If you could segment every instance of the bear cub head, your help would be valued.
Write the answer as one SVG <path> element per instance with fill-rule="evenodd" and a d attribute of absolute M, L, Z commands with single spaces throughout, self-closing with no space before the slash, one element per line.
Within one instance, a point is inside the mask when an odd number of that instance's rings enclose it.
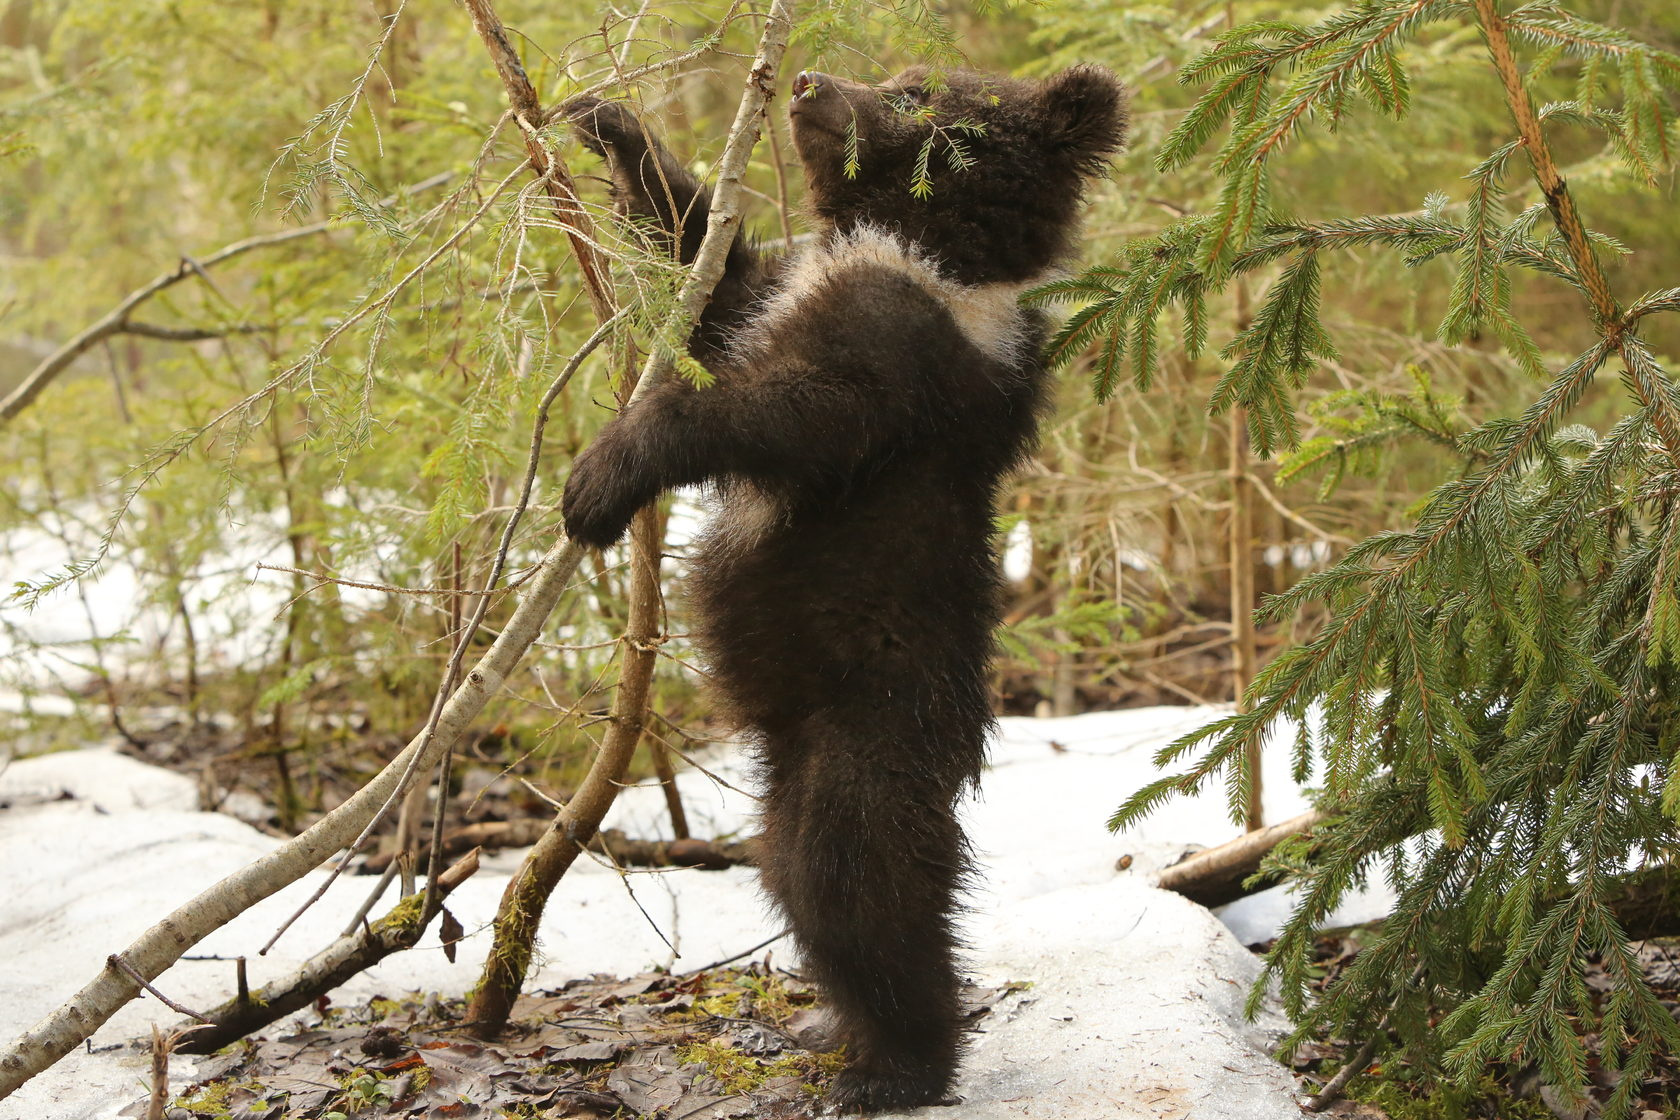
<path fill-rule="evenodd" d="M 936 80 L 927 67 L 913 67 L 874 87 L 810 70 L 797 75 L 789 110 L 790 127 L 808 186 L 809 208 L 827 238 L 849 235 L 859 226 L 877 226 L 906 239 L 938 261 L 941 272 L 960 284 L 1026 283 L 1040 276 L 1071 250 L 1084 186 L 1123 144 L 1127 123 L 1126 96 L 1115 76 L 1100 67 L 1081 64 L 1043 81 L 1019 80 L 974 71 L 947 71 Z M 922 179 L 931 190 L 911 190 Z"/>

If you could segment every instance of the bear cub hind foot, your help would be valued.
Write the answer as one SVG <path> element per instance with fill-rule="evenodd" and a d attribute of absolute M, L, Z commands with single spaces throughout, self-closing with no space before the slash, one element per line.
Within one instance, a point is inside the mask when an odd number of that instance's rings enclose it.
<path fill-rule="evenodd" d="M 928 1105 L 955 1105 L 962 1100 L 950 1092 L 950 1075 L 925 1071 L 920 1074 L 899 1069 L 880 1070 L 865 1064 L 852 1064 L 835 1077 L 824 1098 L 824 1112 L 835 1115 L 862 1114 L 911 1109 Z"/>

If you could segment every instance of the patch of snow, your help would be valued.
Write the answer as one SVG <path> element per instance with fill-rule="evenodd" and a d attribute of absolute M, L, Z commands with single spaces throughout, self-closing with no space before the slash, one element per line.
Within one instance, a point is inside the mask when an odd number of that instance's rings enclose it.
<path fill-rule="evenodd" d="M 1308 541 L 1298 541 L 1285 545 L 1271 545 L 1261 551 L 1262 563 L 1270 567 L 1281 567 L 1286 561 L 1298 570 L 1326 567 L 1333 557 L 1330 542 L 1323 540 Z"/>
<path fill-rule="evenodd" d="M 52 800 L 66 793 L 101 814 L 162 810 L 192 812 L 199 808 L 196 785 L 190 777 L 141 762 L 109 746 L 41 755 L 0 768 L 0 801 L 32 803 Z"/>
<path fill-rule="evenodd" d="M 1031 574 L 1033 546 L 1030 523 L 1023 519 L 1017 521 L 1010 529 L 1004 540 L 1001 559 L 1001 568 L 1007 580 L 1014 583 L 1024 582 Z"/>
<path fill-rule="evenodd" d="M 957 1087 L 965 1102 L 959 1109 L 919 1111 L 927 1120 L 944 1115 L 963 1120 L 1092 1120 L 1099 1118 L 1160 1117 L 1188 1120 L 1291 1120 L 1300 1116 L 1293 1079 L 1268 1053 L 1281 1037 L 1285 1022 L 1270 1012 L 1252 1024 L 1242 1016 L 1243 1001 L 1259 969 L 1258 962 L 1204 909 L 1172 893 L 1123 878 L 1045 893 L 978 917 L 973 948 L 986 983 L 1029 979 L 1033 985 L 1018 1004 L 1004 1004 L 1000 1021 L 983 1019 Z"/>
<path fill-rule="evenodd" d="M 1292 1080 L 1267 1054 L 1281 1024 L 1274 1014 L 1250 1024 L 1240 1014 L 1259 962 L 1243 948 L 1283 904 L 1254 899 L 1226 908 L 1235 935 L 1204 909 L 1148 884 L 1149 869 L 1234 836 L 1221 791 L 1171 802 L 1138 830 L 1116 838 L 1105 819 L 1129 792 L 1154 775 L 1153 752 L 1219 710 L 1160 708 L 1003 723 L 979 796 L 964 812 L 984 872 L 967 919 L 971 968 L 986 983 L 1029 982 L 1033 988 L 985 1021 L 964 1067 L 961 1110 L 924 1110 L 922 1118 L 1091 1120 L 1096 1117 L 1171 1116 L 1190 1120 L 1283 1120 L 1298 1115 Z M 225 815 L 197 812 L 191 778 L 157 771 L 105 748 L 17 761 L 0 775 L 0 866 L 9 869 L 0 911 L 0 1032 L 8 1040 L 57 1007 L 143 929 L 214 881 L 272 849 L 276 841 Z M 549 904 L 533 986 L 553 986 L 574 975 L 632 973 L 655 964 L 686 971 L 732 956 L 774 935 L 780 924 L 767 912 L 750 870 L 639 872 L 622 879 L 613 869 L 580 859 Z M 471 935 L 448 964 L 434 937 L 347 983 L 333 997 L 339 1003 L 415 990 L 460 994 L 476 981 L 503 886 L 522 853 L 488 857 L 449 905 Z M 302 917 L 271 954 L 255 951 L 320 882 L 323 871 L 268 899 L 193 949 L 190 956 L 248 956 L 256 986 L 289 971 L 341 932 L 372 880 L 348 877 Z M 142 1050 L 77 1051 L 0 1104 L 0 1119 L 109 1117 L 145 1091 L 147 1055 Z M 735 790 L 690 769 L 678 778 L 695 834 L 738 833 L 751 827 L 751 765 L 737 750 L 713 748 L 697 760 Z M 182 960 L 157 985 L 187 1007 L 214 1005 L 232 992 L 233 966 L 227 960 Z M 639 836 L 669 835 L 661 790 L 649 783 L 625 789 L 607 823 Z M 148 997 L 125 1006 L 93 1039 L 96 1050 L 147 1034 L 177 1018 Z M 1266 759 L 1266 813 L 1278 821 L 1306 806 L 1280 749 Z M 778 941 L 769 952 L 791 964 L 792 946 Z M 1133 855 L 1132 872 L 1115 873 L 1117 857 Z M 1231 922 L 1230 911 L 1248 905 L 1247 925 Z M 67 789 L 78 798 L 29 800 Z M 191 1062 L 174 1062 L 183 1086 Z"/>
<path fill-rule="evenodd" d="M 1164 706 L 1048 719 L 1004 718 L 979 804 L 970 810 L 969 828 L 978 840 L 997 834 L 1006 842 L 988 858 L 984 890 L 1030 890 L 1032 883 L 1050 884 L 1071 873 L 1064 865 L 1073 860 L 1082 868 L 1083 882 L 1098 883 L 1110 876 L 1120 855 L 1132 856 L 1129 876 L 1146 879 L 1198 847 L 1209 847 L 1237 838 L 1244 830 L 1230 820 L 1223 783 L 1215 781 L 1195 797 L 1174 797 L 1139 824 L 1117 836 L 1106 831 L 1106 820 L 1127 795 L 1160 775 L 1152 760 L 1158 748 L 1229 712 L 1229 708 Z M 1279 886 L 1222 907 L 1216 913 L 1244 946 L 1273 938 L 1292 911 L 1293 887 Z M 1262 755 L 1262 807 L 1267 823 L 1282 822 L 1311 808 L 1303 788 L 1293 780 L 1287 737 L 1274 733 Z M 1331 926 L 1353 925 L 1378 919 L 1390 911 L 1396 898 L 1386 884 L 1374 881 L 1363 891 L 1351 892 L 1328 918 Z M 1007 820 L 986 820 L 992 814 L 1012 815 L 1022 811 L 1037 824 L 1012 829 Z"/>
<path fill-rule="evenodd" d="M 66 714 L 44 690 L 77 691 L 94 679 L 88 645 L 101 640 L 111 672 L 151 680 L 167 677 L 180 666 L 158 664 L 158 648 L 179 649 L 181 622 L 176 604 L 154 600 L 135 566 L 113 553 L 82 579 L 42 597 L 33 609 L 0 597 L 0 679 L 29 695 L 0 691 L 0 711 Z M 203 671 L 266 661 L 277 631 L 272 622 L 293 598 L 292 575 L 259 569 L 258 565 L 291 566 L 292 554 L 282 516 L 257 510 L 217 524 L 217 538 L 182 575 Z M 98 534 L 84 527 L 102 525 L 108 511 L 91 505 L 73 510 L 63 520 L 61 537 L 33 527 L 13 527 L 0 534 L 0 559 L 12 575 L 37 582 L 95 554 Z M 376 609 L 385 602 L 384 593 L 343 585 L 336 592 L 346 609 Z M 348 507 L 348 496 L 340 489 L 321 496 L 325 507 Z M 374 571 L 338 573 L 349 579 L 384 583 Z"/>
<path fill-rule="evenodd" d="M 0 713 L 18 714 L 24 716 L 48 716 L 65 718 L 74 716 L 78 710 L 76 702 L 64 696 L 36 690 L 24 691 L 0 687 Z"/>

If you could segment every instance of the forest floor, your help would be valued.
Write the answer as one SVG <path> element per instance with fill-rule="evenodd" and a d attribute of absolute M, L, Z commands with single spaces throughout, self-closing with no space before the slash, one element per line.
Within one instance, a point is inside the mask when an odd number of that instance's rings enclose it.
<path fill-rule="evenodd" d="M 176 1096 L 166 1115 L 171 1120 L 283 1120 L 290 1117 L 541 1116 L 589 1118 L 645 1117 L 669 1120 L 795 1120 L 812 1115 L 841 1060 L 824 1036 L 820 993 L 791 971 L 756 962 L 683 974 L 655 971 L 632 977 L 574 980 L 559 989 L 520 997 L 504 1037 L 486 1044 L 463 1033 L 464 1001 L 414 998 L 315 1008 L 318 1023 L 289 1033 L 270 1031 L 227 1048 L 195 1069 L 196 1082 Z M 1570 1102 L 1542 1083 L 1532 1069 L 1497 1068 L 1468 1090 L 1455 1086 L 1393 1054 L 1376 1061 L 1324 1115 L 1350 1120 L 1582 1120 L 1599 1115 L 1619 1076 L 1600 1062 L 1589 1037 L 1593 1090 L 1590 1100 Z M 1289 1064 L 1308 1089 L 1327 1080 L 1359 1049 L 1359 1043 L 1338 1039 L 1299 1047 Z M 1680 944 L 1648 941 L 1637 948 L 1648 979 L 1667 1004 L 1680 1010 Z M 1670 1061 L 1636 1095 L 1635 1120 L 1669 1120 L 1680 1112 L 1680 1068 Z M 964 992 L 971 1030 L 984 1031 L 986 1017 L 1016 1010 L 1032 987 L 1024 983 Z M 1363 929 L 1320 938 L 1317 951 L 1326 983 L 1358 956 Z M 141 1097 L 121 1112 L 144 1117 L 147 1100 Z"/>
<path fill-rule="evenodd" d="M 434 939 L 367 972 L 324 1001 L 206 1059 L 174 1058 L 169 1086 L 175 1120 L 400 1116 L 759 1117 L 774 1120 L 810 1115 L 837 1060 L 822 1049 L 820 1004 L 783 940 L 749 955 L 741 951 L 772 935 L 749 870 L 633 872 L 581 861 L 558 893 L 544 929 L 544 951 L 510 1033 L 491 1045 L 465 1036 L 462 997 L 484 956 L 484 930 L 518 853 L 496 856 L 449 901 L 468 933 L 453 964 Z M 986 877 L 970 923 L 979 987 L 968 991 L 973 1043 L 957 1108 L 925 1113 L 957 1120 L 1138 1118 L 1283 1120 L 1358 1049 L 1358 1039 L 1303 1046 L 1290 1074 L 1267 1057 L 1283 1025 L 1272 1011 L 1248 1025 L 1239 1012 L 1262 948 L 1288 907 L 1280 890 L 1228 906 L 1217 924 L 1204 910 L 1143 883 L 1148 871 L 1231 833 L 1219 795 L 1171 805 L 1137 834 L 1109 837 L 1100 822 L 1159 744 L 1209 716 L 1208 709 L 1160 708 L 1053 720 L 1007 719 L 980 797 L 967 811 Z M 263 766 L 234 797 L 198 763 L 216 751 L 177 751 L 171 774 L 108 749 L 26 759 L 0 774 L 0 865 L 16 889 L 0 917 L 0 957 L 16 964 L 0 980 L 0 1034 L 26 1026 L 88 977 L 106 953 L 219 875 L 274 846 L 275 823 L 196 811 L 205 798 L 261 819 Z M 1392 1058 L 1376 1063 L 1327 1114 L 1369 1120 L 1588 1120 L 1614 1085 L 1614 1072 L 1593 1063 L 1597 1102 L 1563 1102 L 1527 1070 L 1495 1070 L 1469 1093 Z M 148 1000 L 130 1005 L 80 1053 L 0 1104 L 0 1120 L 146 1114 L 146 1024 L 181 1025 Z M 190 1007 L 226 997 L 232 955 L 248 955 L 256 986 L 335 935 L 370 880 L 356 880 L 309 914 L 268 959 L 253 954 L 314 878 L 214 936 L 159 982 Z M 697 836 L 735 837 L 750 821 L 749 766 L 722 747 L 704 759 L 725 786 L 691 770 L 678 777 Z M 610 822 L 633 836 L 657 836 L 668 824 L 662 791 L 652 781 L 626 790 Z M 1680 948 L 1649 942 L 1641 951 L 1651 982 L 1680 1011 Z M 1675 1116 L 1680 1092 L 1672 1066 L 1640 1089 L 1636 1120 Z M 496 793 L 474 778 L 483 816 L 527 814 L 517 782 Z M 1319 942 L 1326 980 L 1359 952 L 1358 928 Z M 1268 773 L 1267 815 L 1276 820 L 1297 811 L 1302 793 L 1281 774 Z M 1377 920 L 1388 904 L 1380 893 L 1352 901 L 1340 921 Z M 1117 857 L 1132 856 L 1130 874 L 1114 873 Z"/>
<path fill-rule="evenodd" d="M 967 919 L 970 972 L 985 989 L 1005 991 L 976 1022 L 961 1082 L 959 1120 L 1078 1120 L 1129 1115 L 1218 1120 L 1291 1120 L 1299 1115 L 1296 1081 L 1269 1054 L 1285 1024 L 1274 1012 L 1249 1023 L 1241 1009 L 1258 964 L 1231 930 L 1183 897 L 1150 887 L 1141 872 L 1233 834 L 1219 795 L 1180 803 L 1139 833 L 1113 837 L 1103 823 L 1160 744 L 1209 718 L 1206 709 L 1156 708 L 1052 720 L 1006 719 L 979 797 L 964 808 L 982 871 Z M 107 955 L 219 877 L 272 850 L 279 840 L 225 814 L 199 811 L 200 776 L 168 772 L 107 748 L 45 755 L 16 762 L 0 776 L 0 859 L 9 893 L 0 923 L 0 1035 L 26 1028 L 99 971 Z M 605 861 L 578 861 L 548 907 L 527 991 L 570 999 L 576 977 L 666 974 L 678 985 L 697 967 L 714 973 L 693 993 L 653 987 L 625 1001 L 677 1030 L 653 1047 L 704 1045 L 726 1011 L 736 977 L 703 966 L 738 957 L 779 933 L 748 867 L 620 872 Z M 271 1044 L 316 1030 L 360 1030 L 355 1045 L 325 1044 L 365 1075 L 401 1059 L 362 1054 L 359 1041 L 399 1006 L 438 1009 L 415 1025 L 428 1038 L 459 1042 L 448 1009 L 475 983 L 487 950 L 489 921 L 520 854 L 491 854 L 447 902 L 465 933 L 451 964 L 432 933 L 414 950 L 389 958 L 332 993 L 332 1005 L 306 1010 L 256 1033 Z M 347 877 L 295 923 L 267 956 L 255 952 L 322 881 L 318 872 L 258 905 L 200 943 L 157 981 L 182 1006 L 205 1010 L 233 994 L 236 957 L 245 956 L 252 990 L 284 976 L 341 933 L 373 881 Z M 128 1044 L 181 1022 L 148 997 L 126 1006 L 80 1050 L 0 1104 L 0 1120 L 104 1118 L 140 1099 L 150 1084 L 147 1051 Z M 718 746 L 697 758 L 720 782 L 686 768 L 678 777 L 693 833 L 706 838 L 736 836 L 751 825 L 751 764 L 732 749 Z M 662 789 L 652 781 L 624 789 L 607 824 L 635 837 L 659 836 L 669 823 Z M 799 967 L 785 939 L 753 954 L 757 982 Z M 171 1096 L 192 1101 L 203 1079 L 194 1060 L 179 1054 L 169 1068 Z M 1282 758 L 1267 810 L 1280 818 L 1300 810 Z M 1265 935 L 1282 904 L 1249 899 L 1248 921 Z M 683 1000 L 704 1003 L 719 1020 L 683 1020 Z M 585 1071 L 603 1086 L 623 1055 Z M 751 1056 L 768 1067 L 797 1053 Z M 347 1092 L 336 1076 L 312 1091 Z M 760 1018 L 770 1039 L 787 1025 Z M 1132 855 L 1133 872 L 1115 873 L 1120 857 Z M 793 986 L 787 1000 L 798 1011 L 805 996 Z M 716 1067 L 689 1062 L 694 1080 Z M 800 1081 L 821 1084 L 820 1064 Z"/>
<path fill-rule="evenodd" d="M 178 1096 L 167 1115 L 178 1120 L 343 1116 L 461 1116 L 651 1117 L 717 1120 L 746 1117 L 786 1120 L 809 1115 L 841 1060 L 824 1038 L 818 996 L 808 984 L 789 972 L 757 963 L 684 975 L 653 971 L 632 977 L 579 980 L 518 1000 L 509 1032 L 493 1043 L 480 1042 L 463 1034 L 463 1000 L 378 1000 L 356 1007 L 323 1009 L 318 1025 L 239 1043 L 197 1067 L 197 1083 Z M 971 1020 L 981 1020 L 1001 1002 L 1026 990 L 970 988 L 966 1007 Z M 145 1115 L 142 1099 L 123 1111 L 125 1115 Z"/>

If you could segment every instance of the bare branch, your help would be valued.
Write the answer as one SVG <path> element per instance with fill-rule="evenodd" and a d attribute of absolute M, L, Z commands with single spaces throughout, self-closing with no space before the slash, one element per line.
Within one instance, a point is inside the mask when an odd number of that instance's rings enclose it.
<path fill-rule="evenodd" d="M 536 92 L 490 0 L 462 0 L 476 31 L 484 42 L 506 90 L 514 117 L 524 133 L 529 161 L 545 185 L 582 270 L 586 291 L 597 319 L 604 322 L 612 316 L 615 305 L 605 260 L 594 244 L 592 222 L 579 199 L 567 168 L 544 147 L 537 130 L 544 118 Z"/>
<path fill-rule="evenodd" d="M 242 995 L 213 1010 L 205 1020 L 211 1027 L 194 1032 L 178 1049 L 188 1054 L 208 1054 L 313 1002 L 318 997 L 396 952 L 414 947 L 433 915 L 423 913 L 418 897 L 411 896 L 397 903 L 385 916 L 342 937 L 300 966 L 296 972 L 264 986 L 253 995 Z M 441 900 L 479 869 L 479 851 L 473 849 L 435 879 Z"/>
<path fill-rule="evenodd" d="M 110 954 L 107 959 L 107 965 L 123 972 L 134 980 L 147 992 L 170 1009 L 204 1023 L 211 1021 L 208 1017 L 183 1006 L 170 999 L 136 972 L 120 954 Z"/>
<path fill-rule="evenodd" d="M 250 237 L 229 244 L 202 258 L 182 257 L 177 265 L 123 298 L 114 309 L 45 357 L 24 379 L 20 385 L 0 403 L 0 425 L 11 420 L 31 404 L 47 385 L 84 353 L 104 339 L 123 332 L 182 341 L 193 340 L 178 333 L 165 333 L 176 329 L 129 323 L 129 315 L 140 305 L 162 291 L 191 276 L 204 276 L 209 267 L 252 250 L 275 246 L 330 231 L 345 224 L 343 219 L 335 218 L 294 229 Z M 454 173 L 437 174 L 406 189 L 405 193 L 417 193 L 449 182 Z M 199 337 L 208 338 L 233 332 L 236 328 L 228 328 Z M 381 201 L 384 205 L 395 201 L 399 196 L 394 194 Z"/>
<path fill-rule="evenodd" d="M 115 334 L 123 333 L 166 341 L 185 342 L 203 341 L 238 334 L 249 334 L 271 329 L 273 325 L 243 323 L 220 327 L 203 328 L 193 327 L 173 327 L 141 322 L 125 322 L 110 333 Z"/>
<path fill-rule="evenodd" d="M 660 621 L 662 604 L 658 576 L 661 525 L 656 506 L 643 507 L 632 523 L 632 572 L 629 607 L 619 679 L 605 740 L 577 791 L 529 853 L 505 889 L 496 920 L 494 941 L 466 1016 L 479 1037 L 493 1037 L 504 1026 L 525 979 L 547 899 L 585 845 L 594 836 L 617 795 L 625 771 L 644 731 L 652 668 L 657 656 L 651 649 Z"/>
<path fill-rule="evenodd" d="M 691 334 L 724 271 L 728 254 L 740 227 L 744 171 L 761 132 L 767 106 L 792 25 L 793 7 L 791 0 L 773 0 L 762 35 L 718 168 L 718 179 L 713 192 L 706 233 L 676 302 L 657 338 L 686 339 Z M 673 356 L 662 346 L 653 346 L 630 399 L 631 405 L 644 396 L 672 369 Z"/>

